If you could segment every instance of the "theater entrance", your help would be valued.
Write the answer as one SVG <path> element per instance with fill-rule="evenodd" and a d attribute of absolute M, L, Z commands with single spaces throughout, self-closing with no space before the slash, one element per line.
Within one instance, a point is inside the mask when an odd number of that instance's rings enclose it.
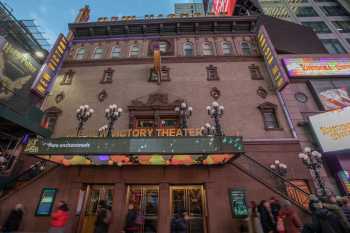
<path fill-rule="evenodd" d="M 172 203 L 171 201 L 172 218 L 176 214 L 181 213 L 185 213 L 188 219 L 187 224 L 188 229 L 187 233 L 207 233 L 206 220 L 206 215 L 207 217 L 205 205 L 206 200 L 205 196 L 204 187 L 201 185 L 191 185 L 189 186 L 171 186 L 170 192 Z"/>

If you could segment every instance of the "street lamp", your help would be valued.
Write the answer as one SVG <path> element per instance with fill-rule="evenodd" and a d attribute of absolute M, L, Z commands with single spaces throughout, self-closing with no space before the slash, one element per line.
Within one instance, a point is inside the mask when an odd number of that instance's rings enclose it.
<path fill-rule="evenodd" d="M 273 164 L 270 165 L 270 169 L 276 173 L 280 176 L 285 177 L 287 174 L 287 165 L 283 163 L 282 164 L 279 160 L 275 160 Z"/>
<path fill-rule="evenodd" d="M 211 106 L 207 106 L 206 108 L 210 117 L 214 119 L 215 136 L 223 136 L 222 128 L 221 127 L 219 118 L 220 118 L 223 116 L 224 112 L 224 106 L 219 104 L 218 102 L 214 101 Z"/>
<path fill-rule="evenodd" d="M 76 113 L 76 117 L 79 122 L 77 130 L 77 136 L 79 136 L 83 128 L 85 122 L 91 117 L 94 112 L 94 110 L 88 105 L 82 105 L 77 109 Z"/>
<path fill-rule="evenodd" d="M 319 197 L 324 198 L 327 196 L 327 192 L 325 184 L 320 174 L 320 170 L 322 167 L 322 154 L 315 150 L 313 150 L 309 147 L 305 147 L 303 152 L 299 153 L 298 157 L 302 160 L 305 166 L 311 171 L 314 176 L 314 180 L 317 187 L 317 193 Z"/>
<path fill-rule="evenodd" d="M 117 108 L 119 107 L 115 104 L 111 105 L 108 105 L 110 106 L 106 109 L 105 110 L 105 116 L 108 122 L 107 136 L 109 137 L 113 136 L 112 135 L 113 126 L 116 120 L 118 120 L 121 115 L 122 111 L 123 111 L 122 108 Z"/>
<path fill-rule="evenodd" d="M 187 106 L 189 105 L 185 102 L 182 102 L 180 105 L 180 106 L 175 107 L 174 111 L 179 115 L 180 121 L 180 127 L 182 130 L 186 128 L 187 128 L 187 121 L 190 117 L 192 114 L 192 110 L 193 110 L 191 106 Z"/>
<path fill-rule="evenodd" d="M 205 125 L 201 127 L 201 131 L 202 135 L 207 136 L 214 136 L 216 131 L 214 126 L 212 126 L 208 123 L 205 124 Z"/>

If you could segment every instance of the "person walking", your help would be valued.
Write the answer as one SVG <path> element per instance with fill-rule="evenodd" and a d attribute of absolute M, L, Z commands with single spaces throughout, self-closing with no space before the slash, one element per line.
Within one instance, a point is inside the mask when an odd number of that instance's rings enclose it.
<path fill-rule="evenodd" d="M 109 209 L 105 200 L 100 200 L 102 201 L 99 201 L 97 209 L 97 217 L 95 223 L 95 228 L 94 233 L 107 233 L 111 219 L 111 212 Z"/>
<path fill-rule="evenodd" d="M 345 216 L 349 223 L 350 221 L 350 201 L 349 197 L 345 197 L 343 200 L 343 203 L 342 210 Z"/>
<path fill-rule="evenodd" d="M 125 233 L 136 233 L 138 230 L 138 224 L 136 222 L 138 214 L 136 210 L 135 209 L 133 204 L 129 204 L 128 209 L 128 211 L 126 219 L 126 224 L 124 229 Z"/>
<path fill-rule="evenodd" d="M 274 197 L 271 197 L 269 202 L 270 204 L 270 206 L 271 212 L 274 218 L 274 221 L 277 222 L 277 217 L 278 219 L 280 208 L 281 210 L 281 205 L 278 199 Z"/>
<path fill-rule="evenodd" d="M 69 209 L 67 204 L 63 201 L 60 201 L 58 204 L 56 209 L 51 215 L 50 229 L 49 229 L 48 233 L 64 233 L 64 229 L 66 224 L 68 221 L 69 217 L 68 213 Z"/>
<path fill-rule="evenodd" d="M 10 212 L 3 225 L 1 229 L 1 232 L 6 233 L 10 233 L 18 231 L 20 227 L 23 217 L 24 213 L 24 209 L 23 205 L 19 203 L 20 204 L 16 204 L 15 208 L 12 210 Z"/>
<path fill-rule="evenodd" d="M 302 223 L 295 209 L 293 208 L 291 203 L 287 200 L 282 200 L 282 204 L 281 209 L 279 215 L 282 219 L 284 224 L 285 230 L 286 233 L 300 233 L 301 227 L 302 227 Z"/>
<path fill-rule="evenodd" d="M 262 200 L 259 205 L 258 208 L 259 214 L 260 212 L 260 217 L 261 223 L 263 230 L 264 233 L 271 233 L 275 232 L 276 227 L 276 223 L 274 219 L 274 217 L 271 211 L 271 207 L 269 202 L 265 200 Z"/>
<path fill-rule="evenodd" d="M 260 218 L 260 214 L 259 214 L 257 205 L 255 201 L 251 201 L 250 205 L 249 214 L 249 221 L 250 221 L 248 225 L 250 229 L 249 230 L 250 233 L 264 233 L 262 227 L 262 226 Z"/>
<path fill-rule="evenodd" d="M 332 195 L 328 198 L 328 202 L 326 203 L 324 203 L 324 207 L 326 208 L 334 214 L 337 218 L 339 222 L 340 226 L 344 232 L 349 233 L 350 231 L 350 221 L 349 223 L 342 209 L 338 204 L 337 198 L 333 195 Z"/>
<path fill-rule="evenodd" d="M 187 233 L 187 213 L 185 212 L 179 212 L 174 215 L 174 217 L 171 222 L 171 233 Z"/>

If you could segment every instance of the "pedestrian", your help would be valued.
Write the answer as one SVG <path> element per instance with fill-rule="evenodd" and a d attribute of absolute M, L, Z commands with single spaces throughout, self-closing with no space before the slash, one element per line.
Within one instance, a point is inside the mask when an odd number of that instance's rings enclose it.
<path fill-rule="evenodd" d="M 343 200 L 343 203 L 342 210 L 345 216 L 349 223 L 350 221 L 350 199 L 345 197 Z"/>
<path fill-rule="evenodd" d="M 49 233 L 64 233 L 64 229 L 66 224 L 68 221 L 69 217 L 68 213 L 69 209 L 67 205 L 64 201 L 60 201 L 57 206 L 55 211 L 51 214 L 51 219 Z"/>
<path fill-rule="evenodd" d="M 275 222 L 277 222 L 277 217 L 279 216 L 279 212 L 281 208 L 281 204 L 280 204 L 279 200 L 274 197 L 272 197 L 270 198 L 270 202 L 271 210 L 272 214 L 274 217 Z"/>
<path fill-rule="evenodd" d="M 100 200 L 97 207 L 97 215 L 95 223 L 95 228 L 94 233 L 107 233 L 111 219 L 111 212 L 107 205 L 106 201 L 104 200 Z"/>
<path fill-rule="evenodd" d="M 24 213 L 24 209 L 23 205 L 19 203 L 20 204 L 16 204 L 15 208 L 11 210 L 3 225 L 1 229 L 1 232 L 6 233 L 10 233 L 18 231 L 20 227 L 23 217 Z"/>
<path fill-rule="evenodd" d="M 257 208 L 258 208 L 256 203 L 255 201 L 251 201 L 251 203 L 249 213 L 249 219 L 250 223 L 248 225 L 250 229 L 249 228 L 249 232 L 254 233 L 263 233 L 262 224 L 261 225 L 260 215 Z"/>
<path fill-rule="evenodd" d="M 138 226 L 136 222 L 137 218 L 138 215 L 136 210 L 135 209 L 133 204 L 129 204 L 128 209 L 128 211 L 126 219 L 126 224 L 124 230 L 127 233 L 134 233 L 138 232 Z"/>
<path fill-rule="evenodd" d="M 330 195 L 328 199 L 328 202 L 324 204 L 325 209 L 326 208 L 334 214 L 337 218 L 339 222 L 340 226 L 344 232 L 349 233 L 350 231 L 350 224 L 347 219 L 342 209 L 338 204 L 337 199 L 334 195 Z"/>
<path fill-rule="evenodd" d="M 281 210 L 280 211 L 279 215 L 283 220 L 284 225 L 286 233 L 300 233 L 301 227 L 302 227 L 302 223 L 298 215 L 297 211 L 293 208 L 291 203 L 287 200 L 282 200 Z"/>
<path fill-rule="evenodd" d="M 179 212 L 175 214 L 174 217 L 171 222 L 171 233 L 187 233 L 187 213 L 185 212 Z"/>
<path fill-rule="evenodd" d="M 261 223 L 263 230 L 264 233 L 271 233 L 275 232 L 276 227 L 276 223 L 274 219 L 274 217 L 271 211 L 271 206 L 269 202 L 265 200 L 262 200 L 259 205 L 258 208 L 259 214 L 260 212 L 260 217 Z"/>

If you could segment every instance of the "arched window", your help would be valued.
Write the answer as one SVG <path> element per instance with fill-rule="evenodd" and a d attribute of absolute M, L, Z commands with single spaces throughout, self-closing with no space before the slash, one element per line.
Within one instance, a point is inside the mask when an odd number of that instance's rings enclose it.
<path fill-rule="evenodd" d="M 193 56 L 193 44 L 190 42 L 186 42 L 183 46 L 184 57 L 185 56 Z"/>
<path fill-rule="evenodd" d="M 93 57 L 91 58 L 95 59 L 99 59 L 103 58 L 104 53 L 104 49 L 99 47 L 98 47 L 94 50 Z"/>
<path fill-rule="evenodd" d="M 247 56 L 251 55 L 251 49 L 249 43 L 245 42 L 242 42 L 241 44 L 241 48 L 244 56 L 245 55 Z"/>
<path fill-rule="evenodd" d="M 121 49 L 118 47 L 113 47 L 111 51 L 111 57 L 114 58 L 119 58 L 121 55 Z"/>
<path fill-rule="evenodd" d="M 131 57 L 135 57 L 139 56 L 140 50 L 140 49 L 137 45 L 133 45 L 131 46 L 130 47 L 129 56 Z"/>
<path fill-rule="evenodd" d="M 224 42 L 222 45 L 223 55 L 232 55 L 232 50 L 233 52 L 232 46 L 230 42 Z"/>
<path fill-rule="evenodd" d="M 85 51 L 85 48 L 79 48 L 77 51 L 76 55 L 76 59 L 79 60 L 85 59 L 84 58 L 86 49 Z"/>
<path fill-rule="evenodd" d="M 213 48 L 211 44 L 212 43 L 206 42 L 202 44 L 203 54 L 203 55 L 208 56 L 213 55 Z"/>

